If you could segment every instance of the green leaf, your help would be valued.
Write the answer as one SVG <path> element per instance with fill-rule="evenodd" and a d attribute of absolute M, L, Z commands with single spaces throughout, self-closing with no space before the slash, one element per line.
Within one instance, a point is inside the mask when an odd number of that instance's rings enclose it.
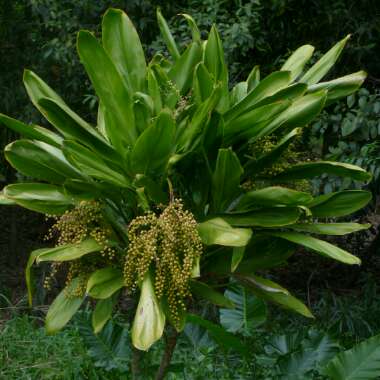
<path fill-rule="evenodd" d="M 38 179 L 60 184 L 64 182 L 66 178 L 81 178 L 83 177 L 65 158 L 60 149 L 57 148 L 43 142 L 26 140 L 18 140 L 6 146 L 4 150 L 5 156 L 8 161 L 16 170 L 25 175 Z"/>
<path fill-rule="evenodd" d="M 234 247 L 232 252 L 231 265 L 231 272 L 234 272 L 244 257 L 244 255 L 246 247 Z"/>
<path fill-rule="evenodd" d="M 295 232 L 278 232 L 274 233 L 271 233 L 271 235 L 285 239 L 292 242 L 303 246 L 317 252 L 325 256 L 347 264 L 360 264 L 361 260 L 357 257 L 344 250 L 329 243 L 307 235 Z"/>
<path fill-rule="evenodd" d="M 172 80 L 178 90 L 180 94 L 186 94 L 190 87 L 193 76 L 194 69 L 201 59 L 202 51 L 201 47 L 199 43 L 191 43 L 186 49 L 182 55 L 178 58 L 168 73 L 168 77 Z"/>
<path fill-rule="evenodd" d="M 194 20 L 190 15 L 182 13 L 183 14 L 179 14 L 182 16 L 186 19 L 191 30 L 193 42 L 201 42 L 201 35 L 199 30 Z"/>
<path fill-rule="evenodd" d="M 206 300 L 218 306 L 228 308 L 234 308 L 235 306 L 233 302 L 227 297 L 215 290 L 211 287 L 204 283 L 199 281 L 192 280 L 190 283 L 191 292 L 197 296 Z"/>
<path fill-rule="evenodd" d="M 92 323 L 93 329 L 95 334 L 98 334 L 100 332 L 111 317 L 113 308 L 115 301 L 113 298 L 114 297 L 110 297 L 106 299 L 101 299 L 97 301 L 95 308 L 92 314 Z"/>
<path fill-rule="evenodd" d="M 180 53 L 178 49 L 177 45 L 171 32 L 168 25 L 159 8 L 157 8 L 157 19 L 159 28 L 170 54 L 175 61 L 180 58 Z"/>
<path fill-rule="evenodd" d="M 260 81 L 260 69 L 258 65 L 257 65 L 255 66 L 254 66 L 247 78 L 247 88 L 248 92 L 250 92 L 254 89 L 256 88 Z"/>
<path fill-rule="evenodd" d="M 378 379 L 380 375 L 380 335 L 376 335 L 358 344 L 351 349 L 338 354 L 328 363 L 323 373 L 328 376 L 332 380 L 363 380 Z"/>
<path fill-rule="evenodd" d="M 363 182 L 368 181 L 372 178 L 371 174 L 358 166 L 346 163 L 330 161 L 318 161 L 314 162 L 300 163 L 292 166 L 273 178 L 276 180 L 290 180 L 311 178 L 325 174 L 329 174 L 344 177 L 348 177 Z"/>
<path fill-rule="evenodd" d="M 0 124 L 20 134 L 24 137 L 31 139 L 42 141 L 53 146 L 59 147 L 63 141 L 62 137 L 49 130 L 39 126 L 33 125 L 28 125 L 0 113 Z"/>
<path fill-rule="evenodd" d="M 57 332 L 63 328 L 70 320 L 80 307 L 85 297 L 77 296 L 72 294 L 78 287 L 80 284 L 80 278 L 74 278 L 70 283 L 65 289 L 63 289 L 50 306 L 47 314 L 45 322 L 46 330 L 48 334 L 53 334 Z"/>
<path fill-rule="evenodd" d="M 25 279 L 27 288 L 28 298 L 28 303 L 31 308 L 32 306 L 33 300 L 33 296 L 35 289 L 35 285 L 33 281 L 33 276 L 32 267 L 36 259 L 43 251 L 43 249 L 39 249 L 31 252 L 29 257 L 27 263 L 25 270 Z"/>
<path fill-rule="evenodd" d="M 358 90 L 366 78 L 367 77 L 367 73 L 363 71 L 361 71 L 348 75 L 326 82 L 322 82 L 308 87 L 308 92 L 311 93 L 324 89 L 328 91 L 327 96 L 327 103 L 330 103 L 340 98 L 345 97 L 349 95 Z"/>
<path fill-rule="evenodd" d="M 87 148 L 74 141 L 65 140 L 63 146 L 63 153 L 70 163 L 87 175 L 100 180 L 103 180 L 116 186 L 125 188 L 130 187 L 130 180 L 120 171 L 113 170 L 101 157 Z"/>
<path fill-rule="evenodd" d="M 367 191 L 359 190 L 345 190 L 347 191 L 336 192 L 323 195 L 315 198 L 308 206 L 315 217 L 339 217 L 349 215 L 359 210 L 368 204 L 372 198 L 372 193 Z"/>
<path fill-rule="evenodd" d="M 302 72 L 305 65 L 310 59 L 314 51 L 314 47 L 310 45 L 303 45 L 294 51 L 292 55 L 287 59 L 281 68 L 282 71 L 290 71 L 292 80 L 296 79 Z"/>
<path fill-rule="evenodd" d="M 119 269 L 111 267 L 105 267 L 107 268 L 100 269 L 92 273 L 88 280 L 87 285 L 86 291 L 92 298 L 101 299 L 106 299 L 112 296 L 113 294 L 124 286 L 124 278 L 122 273 Z"/>
<path fill-rule="evenodd" d="M 288 225 L 288 227 L 295 230 L 305 232 L 328 235 L 335 235 L 339 236 L 348 234 L 356 232 L 362 230 L 370 228 L 371 224 L 347 223 L 305 223 L 301 224 Z"/>
<path fill-rule="evenodd" d="M 39 250 L 39 255 L 35 258 L 37 263 L 49 261 L 57 262 L 61 262 L 74 260 L 79 258 L 90 253 L 95 252 L 102 250 L 102 246 L 101 246 L 92 238 L 88 238 L 79 243 L 76 243 L 57 246 L 53 248 L 44 248 Z"/>
<path fill-rule="evenodd" d="M 269 187 L 258 190 L 253 190 L 248 192 L 241 197 L 239 202 L 236 208 L 239 210 L 248 210 L 256 207 L 267 206 L 276 206 L 283 205 L 290 206 L 305 205 L 311 202 L 313 198 L 310 194 L 278 186 L 272 186 L 274 187 Z"/>
<path fill-rule="evenodd" d="M 247 94 L 247 82 L 238 82 L 233 88 L 230 93 L 230 102 L 231 106 L 234 105 L 242 100 Z"/>
<path fill-rule="evenodd" d="M 226 246 L 239 247 L 247 245 L 252 235 L 252 231 L 250 229 L 236 228 L 231 227 L 228 223 L 221 218 L 213 218 L 197 225 L 198 232 L 204 244 L 209 245 L 217 244 Z"/>
<path fill-rule="evenodd" d="M 231 149 L 219 149 L 216 164 L 215 170 L 212 177 L 212 190 L 213 210 L 217 212 L 225 210 L 239 193 L 240 178 L 243 172 L 241 165 L 237 156 Z"/>
<path fill-rule="evenodd" d="M 246 355 L 247 351 L 247 347 L 243 344 L 241 340 L 225 330 L 225 329 L 215 324 L 196 315 L 192 314 L 187 314 L 187 320 L 186 318 L 187 323 L 188 323 L 200 326 L 206 329 L 212 339 L 218 344 L 223 347 L 227 349 L 231 348 Z"/>
<path fill-rule="evenodd" d="M 220 323 L 226 330 L 233 333 L 242 332 L 248 334 L 254 329 L 263 324 L 267 318 L 267 308 L 264 302 L 246 291 L 244 287 L 234 285 L 236 286 L 231 287 L 225 291 L 225 297 L 229 298 L 235 305 L 235 309 L 220 309 Z"/>
<path fill-rule="evenodd" d="M 167 164 L 173 149 L 175 129 L 175 124 L 171 112 L 167 110 L 163 110 L 158 116 L 153 126 L 148 127 L 139 137 L 132 151 L 131 158 L 131 168 L 137 173 L 141 174 L 158 175 L 163 173 L 166 169 Z"/>
<path fill-rule="evenodd" d="M 66 139 L 72 139 L 94 150 L 105 158 L 120 164 L 120 157 L 114 149 L 108 143 L 99 132 L 98 132 L 89 124 L 77 115 L 66 106 L 51 99 L 41 98 L 38 103 L 43 111 L 44 115 L 52 124 L 56 129 L 64 135 Z"/>
<path fill-rule="evenodd" d="M 309 318 L 313 318 L 313 316 L 309 309 L 300 301 L 296 298 L 290 295 L 288 291 L 277 284 L 269 280 L 256 276 L 246 276 L 242 277 L 240 276 L 236 278 L 243 285 L 249 288 L 257 297 L 261 298 L 270 302 L 276 303 L 285 308 L 296 312 L 304 316 Z"/>
<path fill-rule="evenodd" d="M 200 104 L 206 100 L 211 96 L 213 89 L 213 80 L 204 63 L 200 61 L 197 65 L 194 71 L 193 88 L 195 98 L 197 103 Z"/>
<path fill-rule="evenodd" d="M 258 84 L 256 88 L 249 93 L 245 98 L 234 106 L 227 112 L 223 115 L 226 122 L 229 122 L 237 117 L 245 111 L 252 108 L 253 106 L 261 100 L 272 95 L 288 85 L 290 81 L 290 72 L 286 71 L 279 71 L 271 74 L 265 78 Z"/>
<path fill-rule="evenodd" d="M 115 148 L 122 154 L 126 146 L 133 146 L 137 138 L 137 133 L 134 121 L 133 104 L 131 96 L 122 77 L 119 73 L 116 67 L 107 53 L 92 34 L 86 31 L 81 31 L 78 33 L 77 44 L 78 52 L 81 60 L 89 76 L 97 94 L 101 102 L 105 108 L 105 126 L 108 137 Z"/>
<path fill-rule="evenodd" d="M 348 34 L 345 38 L 340 41 L 335 45 L 316 62 L 303 76 L 299 81 L 311 85 L 316 83 L 325 76 L 328 72 L 333 66 L 339 57 L 346 43 L 350 37 Z"/>
<path fill-rule="evenodd" d="M 102 41 L 104 49 L 106 50 L 125 82 L 133 92 L 144 90 L 145 86 L 146 68 L 146 63 L 143 49 L 137 32 L 133 24 L 127 15 L 122 10 L 110 8 L 105 14 L 102 21 Z"/>
<path fill-rule="evenodd" d="M 62 214 L 69 208 L 73 206 L 73 200 L 70 196 L 66 195 L 61 187 L 48 184 L 30 183 L 20 183 L 18 184 L 12 184 L 5 187 L 4 192 L 5 196 L 20 205 L 28 209 L 50 215 Z"/>
<path fill-rule="evenodd" d="M 231 225 L 234 226 L 246 227 L 250 226 L 271 227 L 278 227 L 285 226 L 290 224 L 294 224 L 298 220 L 302 213 L 301 209 L 297 207 L 271 207 L 273 208 L 258 209 L 247 212 L 237 213 L 223 214 L 222 218 Z"/>
<path fill-rule="evenodd" d="M 147 69 L 147 83 L 148 91 L 154 103 L 154 108 L 155 114 L 157 114 L 161 111 L 162 107 L 162 99 L 158 82 L 154 72 L 149 66 Z"/>

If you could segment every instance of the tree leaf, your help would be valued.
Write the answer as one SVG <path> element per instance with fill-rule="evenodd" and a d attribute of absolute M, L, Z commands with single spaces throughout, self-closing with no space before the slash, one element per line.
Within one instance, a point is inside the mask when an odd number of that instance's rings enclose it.
<path fill-rule="evenodd" d="M 363 380 L 378 379 L 380 375 L 380 335 L 377 335 L 364 341 L 350 349 L 339 354 L 330 361 L 324 370 L 324 374 L 333 380 Z"/>
<path fill-rule="evenodd" d="M 121 75 L 130 88 L 132 92 L 141 91 L 145 90 L 146 65 L 145 56 L 138 34 L 133 24 L 129 18 L 122 10 L 109 8 L 105 14 L 102 21 L 102 41 L 104 48 L 107 52 Z"/>
<path fill-rule="evenodd" d="M 292 166 L 281 173 L 274 177 L 277 180 L 290 180 L 312 178 L 324 174 L 330 174 L 343 177 L 348 177 L 362 182 L 368 181 L 372 178 L 371 174 L 358 166 L 346 163 L 330 161 L 318 161 L 316 162 L 300 163 Z"/>
<path fill-rule="evenodd" d="M 335 45 L 316 62 L 303 76 L 299 81 L 311 85 L 316 83 L 325 76 L 335 63 L 339 57 L 346 43 L 350 37 L 348 34 L 345 38 L 340 41 Z"/>
<path fill-rule="evenodd" d="M 361 260 L 357 257 L 344 250 L 329 243 L 307 235 L 295 232 L 277 232 L 275 233 L 271 233 L 271 235 L 282 238 L 303 246 L 319 253 L 325 256 L 347 264 L 360 264 Z"/>
<path fill-rule="evenodd" d="M 238 247 L 245 246 L 251 238 L 252 232 L 250 229 L 236 228 L 231 227 L 228 223 L 221 218 L 213 218 L 202 223 L 198 224 L 197 229 L 203 243 L 207 245 L 214 245 L 214 244 L 227 246 Z"/>
<path fill-rule="evenodd" d="M 236 154 L 230 149 L 219 149 L 216 164 L 215 170 L 212 177 L 212 191 L 213 209 L 216 213 L 225 210 L 239 193 L 240 178 L 243 172 L 240 162 Z"/>
<path fill-rule="evenodd" d="M 5 187 L 4 192 L 5 196 L 20 205 L 30 210 L 52 215 L 62 214 L 69 208 L 73 206 L 73 199 L 64 192 L 62 187 L 60 187 L 48 184 L 32 183 L 19 183 L 17 184 L 12 184 Z"/>
<path fill-rule="evenodd" d="M 191 292 L 201 298 L 205 299 L 210 302 L 218 306 L 228 308 L 234 308 L 235 306 L 233 302 L 227 297 L 215 290 L 211 287 L 203 282 L 193 280 L 190 282 Z"/>
<path fill-rule="evenodd" d="M 230 298 L 236 307 L 232 309 L 220 309 L 220 321 L 222 326 L 228 331 L 233 333 L 242 332 L 247 334 L 265 322 L 267 317 L 267 311 L 266 304 L 260 299 L 247 292 L 245 288 L 241 286 L 235 286 L 228 288 L 225 292 L 225 297 Z"/>
<path fill-rule="evenodd" d="M 113 294 L 124 286 L 124 280 L 121 270 L 111 267 L 107 267 L 98 270 L 92 273 L 88 280 L 87 284 L 86 291 L 92 298 L 101 299 L 105 299 L 111 297 Z"/>
<path fill-rule="evenodd" d="M 80 283 L 80 277 L 73 279 L 67 287 L 61 291 L 50 306 L 48 312 L 46 316 L 45 322 L 46 330 L 48 334 L 53 334 L 57 332 L 63 328 L 71 319 L 80 307 L 84 299 L 84 297 L 73 295 L 75 294 L 71 294 L 76 290 Z"/>
<path fill-rule="evenodd" d="M 362 208 L 368 204 L 372 198 L 372 193 L 367 191 L 359 190 L 346 190 L 344 191 L 326 194 L 315 198 L 308 206 L 314 217 L 339 217 L 349 215 Z"/>

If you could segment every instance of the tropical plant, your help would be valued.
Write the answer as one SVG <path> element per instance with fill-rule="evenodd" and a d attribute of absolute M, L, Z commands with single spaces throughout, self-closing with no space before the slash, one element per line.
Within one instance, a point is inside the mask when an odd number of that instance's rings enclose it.
<path fill-rule="evenodd" d="M 0 123 L 21 134 L 23 138 L 8 145 L 5 150 L 5 157 L 16 170 L 40 182 L 10 184 L 4 188 L 2 200 L 51 216 L 54 221 L 49 237 L 56 240 L 55 247 L 32 251 L 25 273 L 31 303 L 33 294 L 32 267 L 34 263 L 51 262 L 52 272 L 46 287 L 57 272 L 66 273 L 66 286 L 51 305 L 46 317 L 46 330 L 53 334 L 65 326 L 87 298 L 96 302 L 92 318 L 94 330 L 99 333 L 121 300 L 127 302 L 129 314 L 134 316 L 130 333 L 133 347 L 145 351 L 165 333 L 167 345 L 156 379 L 165 377 L 177 337 L 187 322 L 204 327 L 216 342 L 242 352 L 247 350 L 240 340 L 218 324 L 202 318 L 198 312 L 204 300 L 224 308 L 234 308 L 233 302 L 220 292 L 230 280 L 253 292 L 258 298 L 275 303 L 311 318 L 312 312 L 284 288 L 260 274 L 267 269 L 285 262 L 299 245 L 332 259 L 348 264 L 360 264 L 359 258 L 310 234 L 343 235 L 369 227 L 354 223 L 325 223 L 326 219 L 349 215 L 367 204 L 372 194 L 362 190 L 338 192 L 317 197 L 299 189 L 303 181 L 325 173 L 367 182 L 372 176 L 358 166 L 328 161 L 298 163 L 282 169 L 275 165 L 302 127 L 310 123 L 326 105 L 357 90 L 365 78 L 365 72 L 360 72 L 326 82 L 320 82 L 337 60 L 349 37 L 342 39 L 307 70 L 303 69 L 315 49 L 307 44 L 296 50 L 279 70 L 260 80 L 259 67 L 254 67 L 247 80 L 230 89 L 222 44 L 214 25 L 205 41 L 191 16 L 184 15 L 190 26 L 192 41 L 184 50 L 180 50 L 161 13 L 157 13 L 159 26 L 171 57 L 167 58 L 159 51 L 147 64 L 138 35 L 129 18 L 120 10 L 110 9 L 103 18 L 101 43 L 89 31 L 80 31 L 77 40 L 78 53 L 99 99 L 98 119 L 96 129 L 70 109 L 63 99 L 29 69 L 24 72 L 24 82 L 31 101 L 55 129 L 54 131 L 35 125 L 29 125 L 0 114 Z M 138 374 L 135 360 L 131 369 Z"/>

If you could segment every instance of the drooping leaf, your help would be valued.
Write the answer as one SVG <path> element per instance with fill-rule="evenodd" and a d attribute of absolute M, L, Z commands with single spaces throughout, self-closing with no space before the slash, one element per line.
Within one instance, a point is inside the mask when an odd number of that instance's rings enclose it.
<path fill-rule="evenodd" d="M 50 306 L 48 312 L 46 316 L 45 322 L 46 330 L 48 334 L 53 334 L 57 332 L 63 328 L 71 319 L 80 307 L 84 299 L 84 296 L 79 296 L 71 294 L 76 290 L 80 284 L 80 278 L 78 277 L 73 279 L 67 287 L 61 291 Z"/>
<path fill-rule="evenodd" d="M 240 228 L 235 228 L 231 227 L 228 223 L 221 218 L 213 218 L 202 223 L 198 224 L 197 229 L 203 243 L 207 245 L 213 245 L 213 244 L 237 247 L 245 246 L 251 238 L 252 232 L 250 229 Z"/>
<path fill-rule="evenodd" d="M 124 280 L 121 270 L 111 267 L 107 267 L 98 270 L 92 273 L 88 280 L 87 284 L 86 291 L 91 297 L 98 299 L 106 299 L 112 296 L 113 294 L 124 286 Z"/>
<path fill-rule="evenodd" d="M 318 234 L 329 235 L 344 235 L 352 233 L 369 228 L 371 224 L 347 223 L 304 223 L 300 224 L 294 224 L 287 227 L 300 231 Z"/>
<path fill-rule="evenodd" d="M 212 191 L 213 209 L 216 213 L 225 210 L 239 193 L 240 178 L 243 172 L 240 162 L 236 154 L 230 149 L 219 149 L 214 173 L 212 179 Z"/>
<path fill-rule="evenodd" d="M 324 374 L 328 376 L 332 380 L 363 380 L 378 379 L 380 375 L 380 335 L 377 335 L 364 341 L 350 349 L 339 354 L 330 361 L 324 370 Z"/>
<path fill-rule="evenodd" d="M 299 81 L 312 85 L 316 83 L 325 76 L 328 72 L 333 66 L 339 57 L 346 43 L 350 37 L 348 34 L 345 38 L 340 41 L 335 45 L 326 53 L 305 73 Z"/>
<path fill-rule="evenodd" d="M 228 308 L 234 308 L 235 306 L 233 302 L 227 297 L 221 293 L 215 290 L 211 287 L 204 283 L 199 281 L 191 280 L 190 285 L 192 294 L 194 294 L 200 298 L 205 299 L 214 304 L 221 307 Z"/>
<path fill-rule="evenodd" d="M 325 256 L 347 264 L 360 264 L 361 260 L 357 257 L 344 250 L 329 243 L 307 235 L 295 232 L 276 232 L 271 235 L 278 237 L 288 240 L 292 242 L 303 246 L 319 253 Z"/>
<path fill-rule="evenodd" d="M 362 208 L 368 204 L 372 198 L 372 193 L 367 191 L 359 190 L 346 190 L 343 191 L 326 194 L 315 198 L 308 206 L 315 217 L 339 217 L 349 215 Z"/>
<path fill-rule="evenodd" d="M 274 177 L 277 180 L 290 180 L 312 178 L 324 174 L 330 174 L 343 177 L 348 177 L 356 180 L 365 182 L 371 179 L 371 174 L 358 166 L 346 163 L 330 161 L 318 161 L 316 162 L 300 163 L 292 166 L 281 173 Z"/>
<path fill-rule="evenodd" d="M 263 324 L 267 317 L 267 309 L 265 303 L 250 293 L 242 286 L 235 286 L 228 288 L 225 292 L 225 297 L 230 298 L 236 307 L 232 309 L 228 309 L 220 308 L 220 321 L 222 326 L 228 331 L 233 333 L 240 332 L 248 334 L 255 328 Z"/>
<path fill-rule="evenodd" d="M 122 10 L 110 8 L 105 14 L 102 21 L 102 41 L 104 48 L 112 59 L 117 69 L 133 92 L 145 90 L 146 63 L 144 53 L 138 34 L 133 24 L 127 15 Z"/>
<path fill-rule="evenodd" d="M 199 30 L 197 26 L 193 17 L 188 14 L 183 14 L 183 13 L 179 15 L 183 16 L 186 19 L 191 30 L 193 42 L 200 42 L 201 40 L 201 35 Z"/>
<path fill-rule="evenodd" d="M 62 187 L 47 184 L 31 183 L 19 183 L 17 184 L 12 184 L 5 187 L 4 192 L 5 196 L 20 205 L 30 210 L 52 215 L 63 214 L 68 208 L 72 207 L 74 203 L 72 198 L 65 194 Z"/>
<path fill-rule="evenodd" d="M 247 347 L 243 344 L 241 340 L 230 333 L 223 328 L 209 321 L 204 319 L 199 316 L 192 314 L 187 314 L 187 323 L 188 323 L 200 326 L 206 329 L 210 336 L 213 340 L 222 347 L 229 349 L 233 349 L 244 354 L 248 353 L 247 352 Z"/>

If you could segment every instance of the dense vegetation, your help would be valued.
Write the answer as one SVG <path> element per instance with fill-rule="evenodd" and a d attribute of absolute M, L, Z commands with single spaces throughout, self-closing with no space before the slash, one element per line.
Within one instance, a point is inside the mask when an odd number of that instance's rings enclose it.
<path fill-rule="evenodd" d="M 17 185 L 10 186 L 3 203 L 15 202 L 43 213 L 54 214 L 69 210 L 46 223 L 45 234 L 57 239 L 58 249 L 37 250 L 29 264 L 39 261 L 34 292 L 38 299 L 32 317 L 19 315 L 27 307 L 23 300 L 16 304 L 24 290 L 14 293 L 6 284 L 8 277 L 0 278 L 4 321 L 0 335 L 2 376 L 9 378 L 56 378 L 58 373 L 67 378 L 129 378 L 131 361 L 134 374 L 146 378 L 158 370 L 164 345 L 158 343 L 142 359 L 130 346 L 130 327 L 134 346 L 145 349 L 155 341 L 163 330 L 164 313 L 175 330 L 182 331 L 182 314 L 186 306 L 191 312 L 169 368 L 168 378 L 216 378 L 220 379 L 273 378 L 344 378 L 343 371 L 351 371 L 344 358 L 333 359 L 337 353 L 379 333 L 376 298 L 378 290 L 377 225 L 376 211 L 379 173 L 377 162 L 380 105 L 377 87 L 379 74 L 375 54 L 379 49 L 379 27 L 376 21 L 376 1 L 360 7 L 349 1 L 307 3 L 312 16 L 306 23 L 304 1 L 185 1 L 172 4 L 156 1 L 101 2 L 43 1 L 16 1 L 2 8 L 1 45 L 10 52 L 1 58 L 9 70 L 0 77 L 1 88 L 13 96 L 2 97 L 0 112 L 49 127 L 28 132 L 28 126 L 3 116 L 2 141 L 4 146 L 20 135 L 43 141 L 38 143 L 23 139 L 6 147 L 6 158 L 18 170 Z M 122 153 L 130 141 L 120 143 L 109 116 L 96 115 L 99 100 L 105 104 L 109 101 L 84 46 L 95 42 L 83 33 L 79 53 L 92 82 L 87 78 L 75 52 L 76 30 L 86 27 L 101 37 L 100 17 L 110 5 L 125 8 L 139 32 L 148 62 L 148 89 L 124 72 L 113 55 L 114 65 L 138 97 L 133 112 L 139 137 L 125 168 L 110 156 Z M 324 81 L 364 68 L 369 73 L 364 89 L 345 98 L 359 87 L 365 76 L 360 72 L 338 83 L 313 86 L 328 71 L 315 65 L 306 76 L 311 82 L 295 98 L 308 91 L 296 104 L 306 112 L 271 108 L 271 99 L 244 100 L 260 81 L 275 86 L 270 96 L 280 90 L 282 78 L 266 81 L 262 79 L 282 66 L 291 70 L 291 79 L 297 79 L 304 63 L 306 72 L 334 43 L 350 31 L 353 35 L 343 56 Z M 155 293 L 169 305 L 156 307 L 155 337 L 138 330 L 130 310 L 139 307 L 130 295 L 119 301 L 106 288 L 114 281 L 114 289 L 119 289 L 119 268 L 128 287 L 148 282 L 145 276 L 154 276 Z M 170 276 L 157 263 L 139 261 L 139 252 L 148 249 L 144 241 L 151 236 L 162 241 L 172 234 L 186 236 L 181 245 L 185 259 Z M 95 314 L 90 314 L 91 301 L 60 336 L 46 337 L 39 326 L 43 315 L 37 308 L 66 283 L 72 296 L 55 304 L 55 310 L 48 313 L 48 331 L 61 328 L 80 305 L 84 286 L 97 303 Z M 345 269 L 306 256 L 301 248 L 289 259 L 297 243 L 350 264 L 359 261 L 349 254 L 304 233 L 340 235 L 362 229 L 358 222 L 373 224 L 371 230 L 359 232 L 354 238 L 334 237 L 327 240 L 362 257 L 363 269 Z M 158 143 L 162 154 L 165 145 L 148 135 L 150 128 L 158 131 L 174 122 L 176 136 L 172 143 L 176 146 L 159 165 L 143 159 L 153 153 L 145 148 Z M 88 125 L 68 108 L 34 73 L 27 71 L 24 79 L 30 98 L 60 134 L 53 135 L 49 126 L 27 102 L 20 81 L 23 67 L 31 68 L 58 91 L 68 105 L 91 124 L 97 123 L 101 134 L 88 133 Z M 77 200 L 60 199 L 59 204 L 34 202 L 32 197 L 45 186 L 24 188 L 31 178 L 52 182 Z M 214 250 L 214 245 L 201 254 L 201 281 L 193 279 L 189 288 L 177 279 L 189 278 L 200 253 L 199 238 L 206 244 L 234 245 L 232 252 Z M 350 353 L 353 367 L 376 353 L 377 337 Z M 315 314 L 315 323 L 275 311 L 257 297 L 280 303 L 305 315 Z M 16 361 L 19 333 L 39 342 L 23 359 Z M 170 25 L 178 45 L 173 44 L 162 18 L 160 38 L 155 18 L 156 6 L 160 6 Z M 260 117 L 260 104 L 270 127 L 264 135 L 247 126 Z M 365 172 L 351 166 L 313 163 L 322 159 L 357 164 L 372 173 L 373 181 L 367 186 Z M 199 141 L 199 123 L 219 127 L 224 120 L 225 133 L 222 140 L 207 127 Z M 318 50 L 308 64 L 309 47 L 304 47 L 287 61 L 292 50 L 305 43 L 317 44 Z M 365 378 L 375 378 L 378 368 L 375 360 L 364 364 Z M 169 264 L 176 260 L 173 247 L 157 246 Z M 284 282 L 300 299 L 307 300 L 307 308 L 272 281 Z M 250 259 L 248 252 L 258 246 L 264 252 L 260 263 Z M 275 100 L 290 100 L 287 90 L 304 87 L 302 77 Z M 2 169 L 8 183 L 15 181 L 15 173 L 5 161 Z M 74 259 L 90 253 L 67 267 L 56 261 L 68 254 Z M 206 40 L 206 58 L 200 62 L 197 51 L 200 39 Z M 329 69 L 338 57 L 346 39 L 335 46 L 336 54 L 327 60 Z M 243 254 L 248 227 L 253 228 L 255 237 Z M 322 224 L 309 225 L 310 211 L 324 219 Z M 117 257 L 125 250 L 137 259 L 125 263 Z M 218 236 L 226 228 L 234 235 L 233 243 Z M 176 333 L 170 329 L 166 331 L 166 351 Z M 294 135 L 292 129 L 312 122 L 312 127 Z M 65 245 L 84 244 L 77 253 L 65 250 Z M 357 212 L 369 199 L 367 190 L 372 192 L 374 201 L 363 211 Z M 66 358 L 53 370 L 48 364 L 62 355 Z M 177 13 L 190 13 L 198 24 L 200 33 L 190 18 L 179 17 Z M 231 171 L 237 175 L 227 187 L 224 179 Z M 125 198 L 117 196 L 111 188 L 125 188 Z M 81 132 L 66 129 L 68 117 Z M 259 219 L 251 214 L 253 205 L 261 207 Z M 273 207 L 283 206 L 282 216 L 273 215 Z M 84 359 L 69 366 L 71 355 Z M 64 306 L 70 308 L 69 315 L 59 318 Z M 98 249 L 102 253 L 100 261 L 90 254 Z M 115 153 L 104 144 L 100 134 L 106 137 Z M 302 180 L 312 168 L 313 181 Z M 186 228 L 173 227 L 178 217 Z M 315 119 L 327 97 L 327 108 Z M 124 238 L 122 230 L 127 222 L 130 231 Z M 147 275 L 146 265 L 156 268 L 153 274 Z M 14 213 L 12 206 L 5 206 L 3 213 Z M 197 133 L 182 132 L 185 124 Z M 196 302 L 185 301 L 191 291 Z M 352 307 L 352 300 L 360 296 L 361 302 Z M 285 112 L 285 126 L 281 126 L 281 112 Z M 228 86 L 224 57 L 230 73 Z M 291 208 L 304 210 L 295 217 Z M 307 193 L 331 195 L 313 198 Z M 248 278 L 254 268 L 260 276 Z M 216 251 L 223 260 L 212 261 Z M 268 270 L 287 260 L 288 265 Z M 267 113 L 280 114 L 280 122 Z M 114 303 L 115 317 L 108 323 Z M 57 356 L 46 355 L 50 346 Z M 97 166 L 84 159 L 89 154 Z M 267 253 L 278 252 L 268 262 Z M 26 163 L 32 156 L 37 161 L 32 165 Z M 16 264 L 2 255 L 2 262 Z M 340 215 L 346 223 L 335 224 Z M 145 292 L 151 293 L 151 284 L 145 286 Z M 163 50 L 165 58 L 153 54 Z M 213 22 L 218 26 L 208 35 Z M 254 62 L 262 66 L 251 71 Z M 158 93 L 152 85 L 157 78 Z M 158 117 L 153 126 L 148 119 Z M 42 262 L 54 260 L 50 267 Z M 275 151 L 283 153 L 278 161 Z M 139 370 L 132 365 L 141 361 Z M 149 210 L 155 212 L 140 219 Z M 24 256 L 30 247 L 21 250 Z"/>

